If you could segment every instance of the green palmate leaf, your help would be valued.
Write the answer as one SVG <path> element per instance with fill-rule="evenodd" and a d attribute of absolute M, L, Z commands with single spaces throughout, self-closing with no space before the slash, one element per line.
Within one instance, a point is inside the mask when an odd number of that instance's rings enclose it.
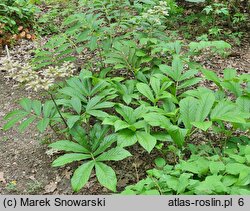
<path fill-rule="evenodd" d="M 101 103 L 102 97 L 98 96 L 94 96 L 96 97 L 91 98 L 87 104 L 86 109 L 86 111 L 94 109 L 94 106 L 97 105 L 100 101 Z"/>
<path fill-rule="evenodd" d="M 160 80 L 155 77 L 151 77 L 150 79 L 150 83 L 153 90 L 157 97 L 160 93 L 161 89 L 160 84 Z"/>
<path fill-rule="evenodd" d="M 224 73 L 224 79 L 227 80 L 233 80 L 237 75 L 237 71 L 234 69 L 227 68 L 225 69 L 223 75 Z"/>
<path fill-rule="evenodd" d="M 171 67 L 167 65 L 161 64 L 163 65 L 159 65 L 159 69 L 165 74 L 170 76 L 170 77 L 174 79 L 175 78 L 174 73 Z"/>
<path fill-rule="evenodd" d="M 233 187 L 230 192 L 230 195 L 250 195 L 250 191 L 248 189 L 244 188 L 240 188 L 236 186 L 237 187 Z"/>
<path fill-rule="evenodd" d="M 42 105 L 40 101 L 36 100 L 35 99 L 32 103 L 32 107 L 36 115 L 39 115 L 37 116 L 41 115 L 42 107 Z"/>
<path fill-rule="evenodd" d="M 239 155 L 234 154 L 230 154 L 229 157 L 235 160 L 236 162 L 244 164 L 242 163 L 245 163 L 246 159 L 247 158 Z"/>
<path fill-rule="evenodd" d="M 179 56 L 180 55 L 175 55 L 174 54 L 172 63 L 173 79 L 176 81 L 180 81 L 182 72 L 183 70 L 183 65 L 182 61 Z"/>
<path fill-rule="evenodd" d="M 95 164 L 95 162 L 94 161 L 90 161 L 83 164 L 75 170 L 75 171 L 72 178 L 71 179 L 71 184 L 74 191 L 77 192 L 87 183 L 89 179 L 93 168 Z"/>
<path fill-rule="evenodd" d="M 250 167 L 247 166 L 243 164 L 239 163 L 228 163 L 226 166 L 226 172 L 233 175 L 237 175 L 241 173 L 243 171 L 250 173 Z"/>
<path fill-rule="evenodd" d="M 212 125 L 212 121 L 208 121 L 206 122 L 191 122 L 191 124 L 195 127 L 200 129 L 204 131 L 207 131 Z"/>
<path fill-rule="evenodd" d="M 180 77 L 180 81 L 186 80 L 186 79 L 194 77 L 194 75 L 198 73 L 198 70 L 194 69 L 191 69 L 182 74 L 181 79 Z"/>
<path fill-rule="evenodd" d="M 150 153 L 155 146 L 157 142 L 155 137 L 151 135 L 148 133 L 140 131 L 138 131 L 136 132 L 136 136 L 138 140 L 138 141 L 143 148 L 149 153 Z"/>
<path fill-rule="evenodd" d="M 93 154 L 95 156 L 96 156 L 101 153 L 103 152 L 109 147 L 116 141 L 117 141 L 117 136 L 116 134 L 113 134 L 106 136 L 102 141 L 97 149 Z"/>
<path fill-rule="evenodd" d="M 137 142 L 137 138 L 135 132 L 132 131 L 127 129 L 126 129 L 119 131 L 118 134 L 117 144 L 122 147 L 130 146 L 136 143 Z"/>
<path fill-rule="evenodd" d="M 37 118 L 33 116 L 31 117 L 30 117 L 23 121 L 19 126 L 19 131 L 22 132 Z"/>
<path fill-rule="evenodd" d="M 50 122 L 50 119 L 48 118 L 45 118 L 41 119 L 39 122 L 38 120 L 37 127 L 38 129 L 41 133 L 45 131 L 45 130 L 48 126 Z"/>
<path fill-rule="evenodd" d="M 188 97 L 183 99 L 180 101 L 180 116 L 184 124 L 187 129 L 191 129 L 192 127 L 191 121 L 192 122 L 194 122 L 195 121 L 197 108 L 198 100 L 192 97 Z"/>
<path fill-rule="evenodd" d="M 81 118 L 81 116 L 73 115 L 74 116 L 70 116 L 67 120 L 67 124 L 70 130 L 73 126 L 74 126 L 77 121 Z"/>
<path fill-rule="evenodd" d="M 109 108 L 114 106 L 114 103 L 110 102 L 102 102 L 100 103 L 99 103 L 92 107 L 92 109 L 100 109 Z"/>
<path fill-rule="evenodd" d="M 19 103 L 25 111 L 30 112 L 32 108 L 32 102 L 29 98 L 26 98 L 22 99 Z"/>
<path fill-rule="evenodd" d="M 137 118 L 134 114 L 134 110 L 130 107 L 122 105 L 118 105 L 120 106 L 116 108 L 116 111 L 122 116 L 124 120 L 130 124 L 134 124 L 132 123 L 136 122 L 136 118 Z"/>
<path fill-rule="evenodd" d="M 87 113 L 93 116 L 100 118 L 104 118 L 108 116 L 108 114 L 107 113 L 100 110 L 88 110 L 88 113 L 86 110 Z"/>
<path fill-rule="evenodd" d="M 246 113 L 234 112 L 229 112 L 227 113 L 226 113 L 220 116 L 213 117 L 212 121 L 213 119 L 214 121 L 218 120 L 230 122 L 244 124 L 246 123 L 245 118 L 247 118 L 248 117 Z"/>
<path fill-rule="evenodd" d="M 128 128 L 130 126 L 127 122 L 120 120 L 116 120 L 118 121 L 115 121 L 114 125 L 115 129 L 115 133 L 116 132 L 123 129 Z"/>
<path fill-rule="evenodd" d="M 247 171 L 241 171 L 239 177 L 239 178 L 236 184 L 238 186 L 243 186 L 245 187 L 250 184 L 250 169 L 247 173 Z"/>
<path fill-rule="evenodd" d="M 170 120 L 166 117 L 158 113 L 152 112 L 153 113 L 148 113 L 144 115 L 144 118 L 146 122 L 152 126 L 159 126 L 163 128 L 167 128 L 171 125 Z"/>
<path fill-rule="evenodd" d="M 143 105 L 142 105 L 138 107 L 133 111 L 133 115 L 137 118 L 135 119 L 144 118 L 142 117 L 146 114 L 144 113 L 147 113 L 148 109 Z"/>
<path fill-rule="evenodd" d="M 55 160 L 53 161 L 52 166 L 55 167 L 60 166 L 76 161 L 78 161 L 86 159 L 91 158 L 91 155 L 86 154 L 70 153 L 68 154 L 66 154 L 59 157 Z"/>
<path fill-rule="evenodd" d="M 74 152 L 89 153 L 89 151 L 85 148 L 79 144 L 75 143 L 71 141 L 65 140 L 60 140 L 62 141 L 58 141 L 49 145 L 49 147 L 53 148 L 54 149 L 66 151 L 70 152 Z"/>
<path fill-rule="evenodd" d="M 177 194 L 180 194 L 184 192 L 187 187 L 190 183 L 189 178 L 193 175 L 191 174 L 184 173 L 180 175 L 179 181 L 177 187 Z"/>
<path fill-rule="evenodd" d="M 204 70 L 206 69 L 202 70 L 203 75 L 207 78 L 206 79 L 213 81 L 216 85 L 220 86 L 220 84 L 221 82 L 219 77 L 213 72 L 209 70 Z"/>
<path fill-rule="evenodd" d="M 195 117 L 195 121 L 199 122 L 203 122 L 210 112 L 211 109 L 215 101 L 215 97 L 213 93 L 204 93 L 206 94 L 202 94 L 200 98 L 198 103 L 196 112 Z"/>
<path fill-rule="evenodd" d="M 110 149 L 109 151 L 102 153 L 98 158 L 97 156 L 96 161 L 119 161 L 124 159 L 132 155 L 126 150 L 121 147 L 115 147 L 117 148 Z"/>
<path fill-rule="evenodd" d="M 242 96 L 238 98 L 237 97 L 236 104 L 239 106 L 240 110 L 240 111 L 248 113 L 250 113 L 250 97 L 248 96 Z"/>
<path fill-rule="evenodd" d="M 131 103 L 132 99 L 132 95 L 124 94 L 122 97 L 123 101 L 128 105 Z"/>
<path fill-rule="evenodd" d="M 16 116 L 16 117 L 19 116 L 24 116 L 29 114 L 30 113 L 23 110 L 14 110 L 10 112 L 6 115 L 4 117 L 5 120 L 9 119 Z"/>
<path fill-rule="evenodd" d="M 215 162 L 216 161 L 211 161 L 209 165 L 210 170 L 212 174 L 217 174 L 221 171 L 224 171 L 225 170 L 225 166 L 223 162 L 219 161 Z"/>
<path fill-rule="evenodd" d="M 179 128 L 180 127 L 175 126 L 171 126 L 171 127 L 167 129 L 169 133 L 175 144 L 177 144 L 178 147 L 182 147 L 185 141 L 186 133 L 187 135 L 188 130 Z"/>
<path fill-rule="evenodd" d="M 226 121 L 231 122 L 240 123 L 244 123 L 246 122 L 244 118 L 247 118 L 246 114 L 241 112 L 237 111 L 236 105 L 231 102 L 226 101 L 222 101 L 218 103 L 216 107 L 212 110 L 211 115 L 211 119 L 215 121 L 218 120 Z"/>
<path fill-rule="evenodd" d="M 166 141 L 171 142 L 173 141 L 171 137 L 166 130 L 162 132 L 154 132 L 150 134 L 156 138 L 156 140 L 166 142 Z"/>
<path fill-rule="evenodd" d="M 222 182 L 223 184 L 228 187 L 232 185 L 237 182 L 238 178 L 235 176 L 229 175 L 225 175 L 224 177 L 223 175 Z"/>
<path fill-rule="evenodd" d="M 18 116 L 15 117 L 10 120 L 3 126 L 3 130 L 7 130 L 14 126 L 17 122 L 21 121 L 28 113 L 24 112 L 23 113 L 19 113 Z"/>
<path fill-rule="evenodd" d="M 233 81 L 229 81 L 227 82 L 221 82 L 221 86 L 225 89 L 226 89 L 233 93 L 234 95 L 238 97 L 242 95 L 242 89 L 240 83 L 238 83 Z"/>
<path fill-rule="evenodd" d="M 50 115 L 52 111 L 52 110 L 54 107 L 54 105 L 52 101 L 46 101 L 46 102 L 43 107 L 43 111 L 44 117 L 48 118 L 49 116 L 50 118 Z"/>
<path fill-rule="evenodd" d="M 227 190 L 227 188 L 225 187 L 221 181 L 222 175 L 210 175 L 212 176 L 207 176 L 205 180 L 205 182 L 211 185 L 214 192 L 215 191 L 217 193 L 225 193 Z"/>
<path fill-rule="evenodd" d="M 79 143 L 81 145 L 87 148 L 87 140 L 86 133 L 83 127 L 79 126 L 80 125 L 75 125 L 74 127 L 69 130 L 69 132 L 73 137 L 73 139 Z"/>
<path fill-rule="evenodd" d="M 245 148 L 244 153 L 246 155 L 250 155 L 250 146 L 248 144 Z"/>
<path fill-rule="evenodd" d="M 204 194 L 209 195 L 211 195 L 213 192 L 213 187 L 211 186 L 212 185 L 204 181 L 200 182 L 195 188 L 195 194 L 198 195 Z"/>
<path fill-rule="evenodd" d="M 166 164 L 166 163 L 165 159 L 161 158 L 156 158 L 154 161 L 157 167 L 159 168 L 163 168 Z"/>
<path fill-rule="evenodd" d="M 73 97 L 70 102 L 74 110 L 79 114 L 81 113 L 82 106 L 81 101 L 79 98 L 75 97 Z"/>
<path fill-rule="evenodd" d="M 200 82 L 201 80 L 201 78 L 193 78 L 189 79 L 180 84 L 177 88 L 180 89 L 186 88 L 194 85 Z"/>
<path fill-rule="evenodd" d="M 141 83 L 137 83 L 136 86 L 139 92 L 142 94 L 152 102 L 154 103 L 155 99 L 153 93 L 151 89 L 147 84 Z"/>
<path fill-rule="evenodd" d="M 96 174 L 97 178 L 100 183 L 100 184 L 109 189 L 115 192 L 116 190 L 117 180 L 116 175 L 113 169 L 105 164 L 101 162 L 96 162 L 95 165 L 96 170 Z"/>
<path fill-rule="evenodd" d="M 89 36 L 88 36 L 90 32 L 89 30 L 84 30 L 86 31 L 81 32 L 78 36 L 76 41 L 77 43 L 82 42 L 88 40 Z"/>

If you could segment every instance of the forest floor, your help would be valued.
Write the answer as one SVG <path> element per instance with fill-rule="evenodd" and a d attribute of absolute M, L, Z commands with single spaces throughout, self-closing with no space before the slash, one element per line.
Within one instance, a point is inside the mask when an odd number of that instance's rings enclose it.
<path fill-rule="evenodd" d="M 30 128 L 25 132 L 20 134 L 17 130 L 13 129 L 3 132 L 2 128 L 5 122 L 3 118 L 7 113 L 17 107 L 17 101 L 23 97 L 42 98 L 40 93 L 31 92 L 16 86 L 17 85 L 14 81 L 5 79 L 6 73 L 0 71 L 0 194 L 73 194 L 70 183 L 70 178 L 76 165 L 59 168 L 55 168 L 51 167 L 51 163 L 56 156 L 49 154 L 46 143 L 51 142 L 54 138 L 49 131 L 44 135 L 39 134 L 34 128 Z M 207 68 L 213 70 L 219 73 L 225 68 L 235 68 L 240 73 L 250 73 L 250 51 L 249 40 L 244 40 L 241 46 L 233 48 L 229 57 L 223 58 L 219 56 L 207 58 L 202 57 L 196 58 Z M 133 157 L 119 163 L 119 165 L 111 163 L 117 173 L 118 183 L 118 191 L 123 189 L 126 185 L 134 183 L 145 176 L 145 170 L 151 168 L 154 155 L 150 159 L 143 155 L 140 149 L 134 149 Z M 27 41 L 23 41 L 18 45 L 10 50 L 13 59 L 24 63 L 31 55 L 31 51 L 34 47 L 33 43 Z M 100 186 L 93 175 L 86 186 L 77 194 L 109 194 L 108 190 Z M 0 66 L 5 55 L 4 50 L 0 56 Z"/>

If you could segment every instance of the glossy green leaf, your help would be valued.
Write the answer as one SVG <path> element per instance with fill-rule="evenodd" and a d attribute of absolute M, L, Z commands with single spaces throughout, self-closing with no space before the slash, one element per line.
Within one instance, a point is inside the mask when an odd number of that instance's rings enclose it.
<path fill-rule="evenodd" d="M 37 124 L 37 126 L 38 130 L 42 133 L 45 131 L 48 126 L 50 122 L 50 119 L 48 118 L 44 118 L 40 120 L 39 120 Z"/>
<path fill-rule="evenodd" d="M 154 103 L 155 99 L 153 93 L 151 89 L 147 84 L 141 83 L 137 83 L 136 86 L 139 92 L 152 102 Z"/>
<path fill-rule="evenodd" d="M 70 102 L 71 102 L 71 104 L 74 110 L 79 114 L 81 113 L 82 106 L 81 101 L 79 98 L 75 97 L 73 97 Z"/>
<path fill-rule="evenodd" d="M 52 166 L 55 167 L 62 166 L 69 163 L 76 161 L 78 161 L 86 159 L 91 158 L 91 155 L 85 154 L 69 153 L 67 154 L 65 154 L 59 157 L 55 160 L 53 161 Z"/>
<path fill-rule="evenodd" d="M 21 123 L 18 128 L 19 128 L 19 131 L 22 132 L 37 118 L 34 116 L 32 116 L 28 118 Z"/>
<path fill-rule="evenodd" d="M 101 162 L 96 162 L 95 165 L 96 172 L 96 176 L 101 185 L 102 185 L 110 190 L 113 190 L 111 191 L 116 192 L 116 190 L 117 180 L 116 175 L 113 169 L 105 164 Z"/>
<path fill-rule="evenodd" d="M 89 151 L 85 148 L 79 144 L 77 143 L 75 143 L 71 141 L 65 140 L 60 140 L 62 141 L 58 141 L 51 144 L 48 146 L 54 149 L 61 150 L 69 152 L 75 152 L 88 153 Z"/>
<path fill-rule="evenodd" d="M 126 150 L 121 147 L 115 147 L 117 148 L 113 148 L 108 151 L 103 153 L 98 157 L 97 156 L 96 161 L 119 161 L 124 159 L 132 155 Z"/>
<path fill-rule="evenodd" d="M 83 164 L 75 170 L 75 171 L 71 179 L 71 184 L 74 191 L 77 192 L 87 183 L 89 179 L 93 168 L 95 164 L 94 160 Z"/>
<path fill-rule="evenodd" d="M 155 137 L 151 135 L 148 133 L 140 131 L 138 131 L 136 132 L 136 136 L 138 140 L 138 141 L 143 148 L 149 153 L 150 153 L 155 146 L 157 142 Z"/>

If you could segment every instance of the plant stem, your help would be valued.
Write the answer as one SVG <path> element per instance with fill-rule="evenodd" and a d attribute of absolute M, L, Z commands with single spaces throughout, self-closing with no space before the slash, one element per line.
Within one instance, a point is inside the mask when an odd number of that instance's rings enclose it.
<path fill-rule="evenodd" d="M 62 115 L 62 113 L 61 113 L 59 108 L 52 94 L 52 93 L 49 92 L 49 94 L 55 106 L 58 113 L 64 124 L 67 129 L 69 129 L 69 127 L 65 119 Z M 69 134 L 69 137 L 71 141 L 73 140 L 72 136 L 73 135 Z"/>

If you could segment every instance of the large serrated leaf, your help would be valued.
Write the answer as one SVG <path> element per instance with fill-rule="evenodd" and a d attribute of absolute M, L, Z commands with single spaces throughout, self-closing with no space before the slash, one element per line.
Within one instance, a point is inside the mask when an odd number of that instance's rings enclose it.
<path fill-rule="evenodd" d="M 139 92 L 143 95 L 149 100 L 154 103 L 155 99 L 153 93 L 151 89 L 147 84 L 141 83 L 137 83 L 136 86 Z"/>
<path fill-rule="evenodd" d="M 23 119 L 27 114 L 28 113 L 21 113 L 23 114 L 19 113 L 19 115 L 15 117 L 10 120 L 3 126 L 3 130 L 7 130 L 14 126 L 14 124 L 15 124 Z"/>
<path fill-rule="evenodd" d="M 32 101 L 28 98 L 23 98 L 19 103 L 25 111 L 30 112 L 32 108 Z"/>
<path fill-rule="evenodd" d="M 203 69 L 205 70 L 202 70 L 203 75 L 207 78 L 206 79 L 213 81 L 216 85 L 220 86 L 220 81 L 221 83 L 220 79 L 213 71 L 207 70 Z"/>
<path fill-rule="evenodd" d="M 36 100 L 35 99 L 32 103 L 32 107 L 36 115 L 39 115 L 37 116 L 41 115 L 42 105 L 42 103 L 40 101 Z"/>
<path fill-rule="evenodd" d="M 70 129 L 74 126 L 77 121 L 82 117 L 77 115 L 73 115 L 71 116 L 67 119 L 67 125 L 69 128 Z"/>
<path fill-rule="evenodd" d="M 102 153 L 98 158 L 97 156 L 96 161 L 119 161 L 124 159 L 132 155 L 126 150 L 121 147 L 115 147 L 117 148 L 110 149 L 109 151 Z"/>
<path fill-rule="evenodd" d="M 180 101 L 180 117 L 182 120 L 184 124 L 187 129 L 191 129 L 192 127 L 191 121 L 192 122 L 194 122 L 196 117 L 197 106 L 198 104 L 198 100 L 192 97 L 188 97 L 183 99 Z"/>
<path fill-rule="evenodd" d="M 101 153 L 105 151 L 108 148 L 116 141 L 117 141 L 117 136 L 116 134 L 113 134 L 106 136 L 102 141 L 97 149 L 93 154 L 95 156 L 96 156 Z"/>
<path fill-rule="evenodd" d="M 39 120 L 37 124 L 37 127 L 40 132 L 43 133 L 48 126 L 50 122 L 50 119 L 48 118 L 44 118 L 40 120 Z"/>
<path fill-rule="evenodd" d="M 91 174 L 93 168 L 95 164 L 94 161 L 91 161 L 83 164 L 75 170 L 75 171 L 72 178 L 71 179 L 71 184 L 74 191 L 77 192 L 87 183 Z"/>
<path fill-rule="evenodd" d="M 180 81 L 181 80 L 181 76 L 183 69 L 183 65 L 182 61 L 179 56 L 180 55 L 174 55 L 173 58 L 172 65 L 173 77 L 174 75 L 173 79 L 176 81 Z"/>
<path fill-rule="evenodd" d="M 246 96 L 242 96 L 238 98 L 237 97 L 236 104 L 239 106 L 240 110 L 240 111 L 248 113 L 250 113 L 250 97 Z"/>
<path fill-rule="evenodd" d="M 150 153 L 155 146 L 157 142 L 155 137 L 151 135 L 148 133 L 141 131 L 137 131 L 136 134 L 136 136 L 140 145 L 149 153 Z"/>
<path fill-rule="evenodd" d="M 44 118 L 45 117 L 47 118 L 50 117 L 50 115 L 52 111 L 52 110 L 54 107 L 54 105 L 52 101 L 48 101 L 44 104 L 43 109 Z"/>
<path fill-rule="evenodd" d="M 123 129 L 128 128 L 130 126 L 127 122 L 120 120 L 118 120 L 114 123 L 115 131 L 116 132 Z"/>
<path fill-rule="evenodd" d="M 202 95 L 201 96 L 197 105 L 197 108 L 195 116 L 195 121 L 199 122 L 203 122 L 206 118 L 210 112 L 215 101 L 215 97 L 213 93 L 206 93 Z"/>
<path fill-rule="evenodd" d="M 208 122 L 191 122 L 191 124 L 195 127 L 200 129 L 204 131 L 206 131 L 212 126 L 212 122 L 210 121 L 206 121 Z"/>
<path fill-rule="evenodd" d="M 21 123 L 18 128 L 20 132 L 26 131 L 24 130 L 37 118 L 34 116 L 32 116 L 28 118 Z"/>
<path fill-rule="evenodd" d="M 59 157 L 55 160 L 53 161 L 52 166 L 55 167 L 61 166 L 75 161 L 78 161 L 86 159 L 91 158 L 91 155 L 86 154 L 70 153 L 68 154 L 66 154 Z"/>
<path fill-rule="evenodd" d="M 96 162 L 95 165 L 96 172 L 96 176 L 101 185 L 102 185 L 107 188 L 115 192 L 116 192 L 116 190 L 117 180 L 116 175 L 113 169 L 105 164 L 101 162 Z"/>
<path fill-rule="evenodd" d="M 136 143 L 137 142 L 137 138 L 136 133 L 128 129 L 125 129 L 118 132 L 117 140 L 117 144 L 122 147 L 130 146 Z"/>
<path fill-rule="evenodd" d="M 79 98 L 75 97 L 73 97 L 70 102 L 74 110 L 79 114 L 81 113 L 82 106 L 81 101 Z"/>
<path fill-rule="evenodd" d="M 71 141 L 65 140 L 60 140 L 62 141 L 58 141 L 49 145 L 49 147 L 53 148 L 54 149 L 61 150 L 69 152 L 74 152 L 89 153 L 89 151 L 85 148 L 79 144 L 77 143 L 75 143 Z"/>

